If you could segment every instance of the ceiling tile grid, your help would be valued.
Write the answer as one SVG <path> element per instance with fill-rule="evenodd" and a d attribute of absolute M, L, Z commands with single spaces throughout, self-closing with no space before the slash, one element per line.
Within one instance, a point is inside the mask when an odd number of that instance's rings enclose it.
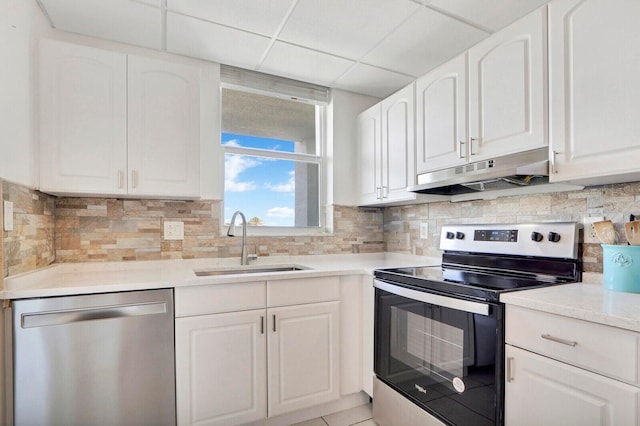
<path fill-rule="evenodd" d="M 38 2 L 54 27 L 62 30 L 188 56 L 379 97 L 385 97 L 527 13 L 544 4 L 546 0 L 225 0 L 32 0 Z"/>

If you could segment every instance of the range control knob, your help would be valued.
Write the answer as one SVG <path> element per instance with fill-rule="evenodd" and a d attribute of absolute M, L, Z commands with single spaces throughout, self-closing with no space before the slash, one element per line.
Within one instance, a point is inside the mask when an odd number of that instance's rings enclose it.
<path fill-rule="evenodd" d="M 542 234 L 534 231 L 531 235 L 531 240 L 535 241 L 536 242 L 541 242 L 543 239 L 544 238 Z"/>
<path fill-rule="evenodd" d="M 465 234 L 461 232 L 456 232 L 455 237 L 456 239 L 461 240 L 465 238 Z"/>
<path fill-rule="evenodd" d="M 549 241 L 555 243 L 559 242 L 561 238 L 560 234 L 559 234 L 555 232 L 549 232 L 547 237 Z"/>
<path fill-rule="evenodd" d="M 455 238 L 455 234 L 452 232 L 446 232 L 445 238 L 450 240 Z"/>

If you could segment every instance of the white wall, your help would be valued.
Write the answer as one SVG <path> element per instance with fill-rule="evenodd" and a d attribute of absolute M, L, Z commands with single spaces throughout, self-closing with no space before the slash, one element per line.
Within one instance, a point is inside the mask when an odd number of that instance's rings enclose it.
<path fill-rule="evenodd" d="M 33 187 L 37 186 L 39 177 L 37 163 L 37 142 L 35 136 L 37 132 L 35 109 L 36 101 L 35 78 L 37 43 L 40 36 L 48 34 L 52 31 L 47 21 L 34 0 L 0 0 L 0 178 Z"/>
<path fill-rule="evenodd" d="M 327 154 L 327 181 L 328 188 L 327 199 L 329 204 L 344 205 L 357 205 L 356 191 L 358 187 L 357 182 L 358 175 L 357 164 L 357 115 L 371 106 L 379 102 L 379 98 L 333 89 L 331 102 L 329 106 L 327 119 L 329 124 Z"/>

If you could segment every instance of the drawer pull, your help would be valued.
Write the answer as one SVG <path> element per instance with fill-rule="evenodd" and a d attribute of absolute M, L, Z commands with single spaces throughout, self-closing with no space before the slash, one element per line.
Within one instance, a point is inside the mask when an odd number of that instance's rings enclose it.
<path fill-rule="evenodd" d="M 549 334 L 543 334 L 540 336 L 544 339 L 550 340 L 561 344 L 569 346 L 574 347 L 577 345 L 577 341 L 572 341 L 557 337 L 553 336 Z"/>

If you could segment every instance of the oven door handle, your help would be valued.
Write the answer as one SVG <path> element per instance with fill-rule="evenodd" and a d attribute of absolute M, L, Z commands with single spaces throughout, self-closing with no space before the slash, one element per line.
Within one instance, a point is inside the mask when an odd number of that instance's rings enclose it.
<path fill-rule="evenodd" d="M 374 287 L 396 295 L 408 298 L 414 300 L 435 305 L 487 316 L 489 315 L 489 304 L 476 302 L 419 291 L 375 279 L 374 282 Z"/>

